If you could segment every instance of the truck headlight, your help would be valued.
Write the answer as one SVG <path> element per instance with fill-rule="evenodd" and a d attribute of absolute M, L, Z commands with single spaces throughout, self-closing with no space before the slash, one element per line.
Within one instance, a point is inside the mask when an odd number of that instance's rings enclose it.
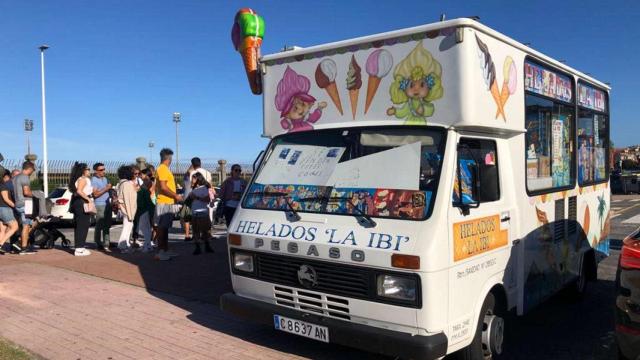
<path fill-rule="evenodd" d="M 245 272 L 250 273 L 254 272 L 254 258 L 252 255 L 240 252 L 236 252 L 233 256 L 233 265 L 234 269 Z"/>
<path fill-rule="evenodd" d="M 377 295 L 382 297 L 404 301 L 416 301 L 416 280 L 411 278 L 400 276 L 382 274 L 377 276 Z"/>

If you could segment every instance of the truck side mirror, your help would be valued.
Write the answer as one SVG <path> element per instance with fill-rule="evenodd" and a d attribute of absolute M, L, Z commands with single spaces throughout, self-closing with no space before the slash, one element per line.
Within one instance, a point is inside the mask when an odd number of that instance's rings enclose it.
<path fill-rule="evenodd" d="M 453 205 L 460 208 L 464 216 L 469 214 L 469 209 L 479 207 L 479 190 L 480 170 L 479 163 L 474 154 L 468 146 L 464 144 L 458 144 L 458 150 L 456 173 L 456 179 L 457 183 L 454 191 L 454 201 Z"/>

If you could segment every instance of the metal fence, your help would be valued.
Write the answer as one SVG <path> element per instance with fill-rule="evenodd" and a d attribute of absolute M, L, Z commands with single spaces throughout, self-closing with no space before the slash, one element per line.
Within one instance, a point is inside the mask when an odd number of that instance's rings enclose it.
<path fill-rule="evenodd" d="M 59 186 L 66 186 L 69 180 L 70 172 L 76 161 L 72 160 L 48 160 L 48 172 L 49 190 Z M 114 185 L 117 181 L 117 170 L 120 166 L 136 164 L 144 168 L 148 163 L 144 162 L 118 161 L 100 161 L 105 165 L 106 171 L 106 176 Z M 211 172 L 212 176 L 212 185 L 219 186 L 221 182 L 221 173 L 219 164 L 216 162 L 203 162 L 201 167 Z M 35 178 L 32 182 L 32 189 L 43 189 L 43 160 L 35 160 L 36 172 Z M 177 182 L 181 187 L 183 176 L 190 164 L 181 162 L 178 169 L 172 163 L 172 171 Z M 24 160 L 5 159 L 0 165 L 9 170 L 17 169 L 21 169 Z M 251 165 L 241 164 L 243 171 L 242 175 L 245 179 L 249 180 L 253 174 Z M 77 162 L 86 163 L 90 168 L 99 161 L 79 160 Z M 225 169 L 226 176 L 230 176 L 230 164 L 226 164 Z M 158 163 L 153 163 L 152 165 L 157 168 Z"/>

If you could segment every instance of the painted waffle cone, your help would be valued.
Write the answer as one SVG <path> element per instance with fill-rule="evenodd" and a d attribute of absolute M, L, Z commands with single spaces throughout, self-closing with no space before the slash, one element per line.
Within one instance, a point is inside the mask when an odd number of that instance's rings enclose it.
<path fill-rule="evenodd" d="M 506 121 L 500 97 L 500 93 L 497 85 L 495 80 L 491 85 L 490 90 L 496 104 L 498 108 L 496 118 L 500 115 L 502 115 L 503 119 Z"/>
<path fill-rule="evenodd" d="M 376 76 L 369 76 L 368 81 L 367 91 L 366 98 L 365 109 L 364 113 L 366 114 L 367 113 L 370 106 L 374 97 L 375 97 L 376 93 L 382 79 Z"/>
<path fill-rule="evenodd" d="M 502 110 L 503 119 L 506 121 L 505 115 L 504 112 L 504 107 L 510 95 L 509 92 L 508 86 L 508 82 L 504 81 L 503 84 L 502 89 L 500 93 L 500 102 Z M 496 117 L 497 119 L 500 114 L 500 109 L 498 109 L 496 113 Z"/>
<path fill-rule="evenodd" d="M 352 115 L 353 120 L 355 120 L 355 115 L 357 111 L 358 100 L 360 89 L 355 89 L 353 90 L 349 90 L 349 94 L 351 107 Z"/>
<path fill-rule="evenodd" d="M 331 82 L 325 89 L 325 90 L 338 110 L 341 115 L 343 115 L 343 111 L 341 102 L 338 90 L 336 85 L 335 82 Z"/>

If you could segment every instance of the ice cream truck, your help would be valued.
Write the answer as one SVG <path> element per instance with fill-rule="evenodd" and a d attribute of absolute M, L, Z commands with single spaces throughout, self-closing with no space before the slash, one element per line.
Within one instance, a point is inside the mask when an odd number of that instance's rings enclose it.
<path fill-rule="evenodd" d="M 235 19 L 234 43 L 243 56 L 252 91 L 263 94 L 263 132 L 271 141 L 257 162 L 254 176 L 244 191 L 227 233 L 233 292 L 221 296 L 221 306 L 225 311 L 296 335 L 408 359 L 437 359 L 456 352 L 463 359 L 488 359 L 503 352 L 503 337 L 512 321 L 565 287 L 578 297 L 585 292 L 587 282 L 596 278 L 597 263 L 609 253 L 610 196 L 609 183 L 609 86 L 471 19 L 457 19 L 269 55 L 259 56 L 263 20 L 251 10 L 243 9 Z"/>

